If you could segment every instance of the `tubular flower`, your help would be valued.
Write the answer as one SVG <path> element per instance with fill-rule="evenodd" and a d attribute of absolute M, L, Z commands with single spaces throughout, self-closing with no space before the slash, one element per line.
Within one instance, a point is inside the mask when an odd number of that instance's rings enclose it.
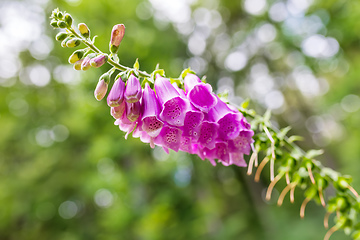
<path fill-rule="evenodd" d="M 142 93 L 142 89 L 138 78 L 136 78 L 132 73 L 127 82 L 127 83 L 124 95 L 126 102 L 130 103 L 134 103 L 137 102 L 141 99 Z"/>
<path fill-rule="evenodd" d="M 146 132 L 150 137 L 154 137 L 158 136 L 160 132 L 163 125 L 163 123 L 159 118 L 159 114 L 161 110 L 158 100 L 154 91 L 150 88 L 149 84 L 146 83 L 142 100 L 143 107 L 142 120 L 141 118 L 142 124 L 142 130 Z"/>
<path fill-rule="evenodd" d="M 217 101 L 217 99 L 212 92 L 212 88 L 210 84 L 206 84 L 201 82 L 201 81 L 196 75 L 192 74 L 188 74 L 184 79 L 185 91 L 186 89 L 187 96 L 191 103 L 197 108 L 202 111 L 207 113 L 210 109 L 216 105 Z"/>
<path fill-rule="evenodd" d="M 126 86 L 122 80 L 118 79 L 114 84 L 107 99 L 111 110 L 111 115 L 116 119 L 115 123 L 122 131 L 126 132 L 126 139 L 132 131 L 132 136 L 138 138 L 145 143 L 149 143 L 152 148 L 156 145 L 161 147 L 168 153 L 170 148 L 174 151 L 182 151 L 197 155 L 203 160 L 208 159 L 214 167 L 218 161 L 226 166 L 230 165 L 247 166 L 243 156 L 250 154 L 252 139 L 254 133 L 245 117 L 234 108 L 225 103 L 213 93 L 210 85 L 201 82 L 197 75 L 189 74 L 184 79 L 185 92 L 174 83 L 172 85 L 168 79 L 157 75 L 154 85 L 155 92 L 147 82 L 143 90 L 137 77 L 131 75 Z"/>
<path fill-rule="evenodd" d="M 123 101 L 125 86 L 125 84 L 120 77 L 114 83 L 107 98 L 107 102 L 108 106 L 112 107 L 116 107 L 120 105 Z"/>
<path fill-rule="evenodd" d="M 160 114 L 160 118 L 171 125 L 176 126 L 183 126 L 186 112 L 190 109 L 190 104 L 188 100 L 181 97 L 180 94 L 174 86 L 165 78 L 158 75 L 155 81 L 155 89 L 158 96 L 159 100 L 162 105 L 162 110 Z"/>

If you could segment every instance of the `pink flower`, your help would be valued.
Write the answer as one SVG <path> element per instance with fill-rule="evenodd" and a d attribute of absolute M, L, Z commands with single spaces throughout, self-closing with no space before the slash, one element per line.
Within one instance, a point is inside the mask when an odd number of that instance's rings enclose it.
<path fill-rule="evenodd" d="M 149 143 L 152 148 L 156 145 L 160 146 L 168 153 L 170 148 L 175 151 L 184 151 L 192 154 L 196 154 L 202 159 L 208 159 L 214 167 L 218 161 L 226 166 L 230 165 L 245 166 L 244 154 L 249 155 L 251 148 L 253 132 L 250 125 L 240 112 L 224 102 L 213 93 L 210 85 L 201 82 L 197 76 L 189 73 L 184 80 L 185 91 L 181 89 L 175 84 L 171 84 L 168 79 L 157 75 L 154 86 L 156 92 L 146 83 L 143 93 L 138 79 L 133 75 L 129 78 L 124 95 L 124 83 L 119 79 L 114 85 L 108 97 L 108 102 L 122 105 L 112 106 L 111 111 L 112 116 L 117 119 L 115 123 L 122 131 L 126 132 L 126 138 L 131 133 L 145 143 Z M 126 101 L 121 101 L 125 97 Z"/>
<path fill-rule="evenodd" d="M 107 98 L 107 102 L 108 106 L 113 107 L 119 106 L 123 101 L 124 92 L 125 88 L 125 84 L 120 77 L 114 83 Z"/>

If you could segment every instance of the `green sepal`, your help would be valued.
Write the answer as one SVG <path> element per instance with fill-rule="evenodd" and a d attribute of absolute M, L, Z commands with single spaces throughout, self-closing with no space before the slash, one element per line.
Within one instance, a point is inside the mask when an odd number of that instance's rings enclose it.
<path fill-rule="evenodd" d="M 145 88 L 145 84 L 148 83 L 151 89 L 152 88 L 153 90 L 154 86 L 154 81 L 150 78 L 146 78 L 148 77 L 144 78 L 142 82 L 141 83 L 141 87 L 144 88 Z"/>
<path fill-rule="evenodd" d="M 111 44 L 109 44 L 109 51 L 112 53 L 116 53 L 117 52 L 119 47 Z"/>
<path fill-rule="evenodd" d="M 134 69 L 129 69 L 131 70 L 126 71 L 127 75 L 127 78 L 128 80 L 131 75 L 132 74 L 133 74 L 138 78 L 139 78 L 139 74 L 138 70 Z"/>
<path fill-rule="evenodd" d="M 189 68 L 185 69 L 181 72 L 181 73 L 179 77 L 179 78 L 184 79 L 185 78 L 187 74 L 196 74 L 194 71 Z"/>
<path fill-rule="evenodd" d="M 107 71 L 106 73 L 102 74 L 99 79 L 99 81 L 104 80 L 105 83 L 109 84 L 110 82 L 110 75 Z"/>
<path fill-rule="evenodd" d="M 120 72 L 120 73 L 116 75 L 115 79 L 121 78 L 122 80 L 122 81 L 126 82 L 128 78 L 128 72 L 126 71 L 122 72 Z"/>
<path fill-rule="evenodd" d="M 207 76 L 205 75 L 201 78 L 201 82 L 206 83 L 207 81 Z"/>

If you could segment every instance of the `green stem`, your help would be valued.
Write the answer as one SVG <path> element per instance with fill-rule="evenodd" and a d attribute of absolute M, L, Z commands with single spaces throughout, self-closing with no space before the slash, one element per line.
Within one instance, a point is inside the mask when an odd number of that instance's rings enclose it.
<path fill-rule="evenodd" d="M 96 53 L 102 54 L 103 52 L 96 47 L 93 43 L 89 41 L 85 38 L 77 33 L 72 27 L 68 27 L 67 29 L 78 38 L 82 40 L 83 43 Z M 131 70 L 131 68 L 124 66 L 114 61 L 110 58 L 108 58 L 107 62 L 114 67 L 122 72 L 125 71 Z M 150 77 L 150 74 L 149 74 L 144 71 L 139 71 L 139 70 L 137 71 L 141 77 Z"/>

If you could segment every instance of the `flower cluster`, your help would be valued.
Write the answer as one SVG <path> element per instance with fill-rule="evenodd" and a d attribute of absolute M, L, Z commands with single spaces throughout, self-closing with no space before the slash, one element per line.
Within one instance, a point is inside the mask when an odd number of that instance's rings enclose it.
<path fill-rule="evenodd" d="M 239 111 L 233 109 L 212 92 L 212 86 L 204 83 L 194 74 L 188 74 L 184 79 L 185 91 L 158 74 L 154 83 L 155 92 L 146 82 L 144 90 L 142 89 L 138 78 L 132 74 L 125 85 L 120 77 L 116 80 L 107 98 L 107 102 L 111 109 L 111 115 L 116 119 L 115 124 L 126 133 L 125 139 L 132 132 L 133 137 L 137 137 L 152 147 L 156 145 L 160 146 L 168 153 L 169 149 L 176 151 L 183 151 L 200 156 L 203 160 L 207 159 L 216 166 L 215 158 L 225 165 L 234 164 L 240 166 L 247 166 L 242 155 L 250 153 L 253 132 L 250 128 L 250 125 Z"/>

